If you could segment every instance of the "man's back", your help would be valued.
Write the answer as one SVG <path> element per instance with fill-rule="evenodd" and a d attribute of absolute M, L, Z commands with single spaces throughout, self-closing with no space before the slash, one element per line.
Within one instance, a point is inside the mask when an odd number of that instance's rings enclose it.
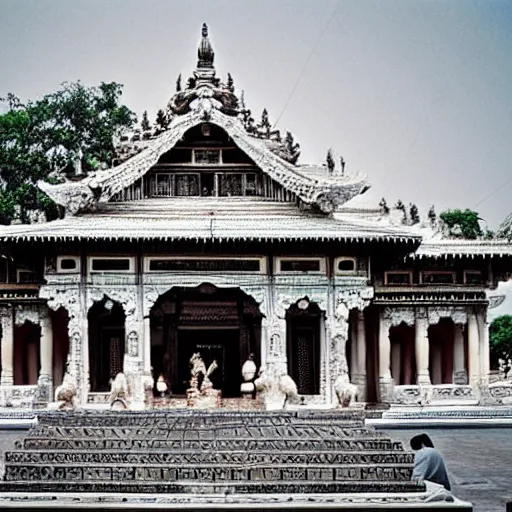
<path fill-rule="evenodd" d="M 436 449 L 428 447 L 424 447 L 415 452 L 415 457 L 413 473 L 413 479 L 421 479 L 430 481 L 444 486 L 447 490 L 451 490 L 450 482 L 449 481 L 445 464 L 442 456 Z"/>

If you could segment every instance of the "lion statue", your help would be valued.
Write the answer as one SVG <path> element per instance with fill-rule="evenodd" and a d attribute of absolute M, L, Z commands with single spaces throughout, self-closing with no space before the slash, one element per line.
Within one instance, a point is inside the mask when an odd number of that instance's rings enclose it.
<path fill-rule="evenodd" d="M 77 386 L 76 381 L 70 373 L 66 372 L 63 378 L 62 384 L 56 388 L 55 393 L 55 400 L 58 404 L 58 410 L 74 410 L 77 405 Z"/>
<path fill-rule="evenodd" d="M 130 392 L 127 377 L 122 373 L 118 373 L 115 378 L 112 382 L 111 387 L 111 392 L 109 398 L 109 404 L 112 409 L 126 409 L 129 407 L 130 397 Z"/>
<path fill-rule="evenodd" d="M 298 391 L 297 386 L 293 379 L 284 370 L 277 368 L 270 368 L 262 367 L 259 372 L 259 376 L 254 382 L 257 392 L 263 395 L 266 410 L 281 410 L 286 408 L 287 403 L 298 402 Z"/>
<path fill-rule="evenodd" d="M 336 394 L 338 401 L 338 405 L 343 408 L 349 407 L 352 403 L 357 401 L 358 391 L 357 386 L 351 383 L 349 377 L 348 373 L 343 373 L 337 377 L 334 383 L 334 390 Z"/>

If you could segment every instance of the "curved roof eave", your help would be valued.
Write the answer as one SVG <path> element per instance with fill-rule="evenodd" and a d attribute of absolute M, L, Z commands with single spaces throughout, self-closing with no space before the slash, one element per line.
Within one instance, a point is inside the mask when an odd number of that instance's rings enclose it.
<path fill-rule="evenodd" d="M 252 158 L 260 169 L 285 188 L 294 193 L 306 203 L 314 203 L 325 197 L 336 206 L 350 200 L 368 187 L 365 176 L 343 177 L 336 181 L 311 177 L 273 153 L 262 141 L 249 135 L 238 118 L 226 115 L 213 108 L 209 113 L 208 119 L 204 119 L 204 113 L 197 110 L 184 115 L 175 117 L 166 131 L 150 142 L 149 146 L 115 168 L 97 172 L 81 181 L 54 185 L 43 182 L 38 183 L 39 187 L 57 203 L 65 207 L 69 213 L 74 214 L 81 210 L 94 207 L 97 202 L 106 202 L 117 193 L 131 185 L 149 171 L 158 161 L 163 154 L 171 150 L 188 130 L 206 121 L 216 125 L 225 130 L 242 151 Z"/>

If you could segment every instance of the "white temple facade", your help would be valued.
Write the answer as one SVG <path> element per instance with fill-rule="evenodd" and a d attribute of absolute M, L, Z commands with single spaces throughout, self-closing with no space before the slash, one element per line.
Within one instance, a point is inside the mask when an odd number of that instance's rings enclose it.
<path fill-rule="evenodd" d="M 1 365 L 0 406 L 46 407 L 66 371 L 76 380 L 80 405 L 107 404 L 111 380 L 122 371 L 135 385 L 133 407 L 148 407 L 143 385 L 164 378 L 171 400 L 179 401 L 186 391 L 190 356 L 198 351 L 207 363 L 215 359 L 219 366 L 211 381 L 227 400 L 240 398 L 241 366 L 251 357 L 256 366 L 289 375 L 297 385 L 301 407 L 331 408 L 337 403 L 333 385 L 344 374 L 359 390 L 358 400 L 369 404 L 500 403 L 512 394 L 512 384 L 489 382 L 488 290 L 512 270 L 512 244 L 505 241 L 448 240 L 432 236 L 431 230 L 393 223 L 390 215 L 379 210 L 350 208 L 346 203 L 368 189 L 366 178 L 330 169 L 297 165 L 298 149 L 292 138 L 271 130 L 269 120 L 255 123 L 232 86 L 217 79 L 212 48 L 204 26 L 196 68 L 186 88 L 175 93 L 166 110 L 166 126 L 122 139 L 115 167 L 79 179 L 39 185 L 66 213 L 62 219 L 40 224 L 5 226 L 0 232 L 3 257 L 0 266 Z"/>

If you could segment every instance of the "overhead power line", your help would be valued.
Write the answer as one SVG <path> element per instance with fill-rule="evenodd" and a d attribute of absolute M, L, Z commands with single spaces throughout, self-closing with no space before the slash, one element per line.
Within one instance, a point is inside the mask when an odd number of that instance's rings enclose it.
<path fill-rule="evenodd" d="M 302 78 L 319 44 L 323 38 L 327 30 L 335 17 L 337 11 L 341 0 L 338 0 L 334 8 L 332 13 L 313 46 L 297 78 L 285 103 L 274 124 L 274 128 L 275 128 L 288 106 Z"/>

